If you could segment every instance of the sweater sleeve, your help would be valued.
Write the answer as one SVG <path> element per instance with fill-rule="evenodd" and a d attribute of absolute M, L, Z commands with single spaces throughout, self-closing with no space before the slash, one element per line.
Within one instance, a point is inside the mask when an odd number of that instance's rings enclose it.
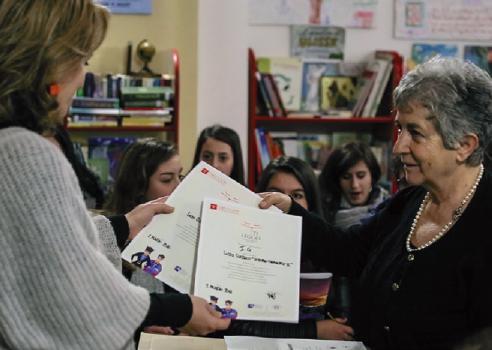
<path fill-rule="evenodd" d="M 117 233 L 115 229 L 115 226 L 111 220 L 101 215 L 93 217 L 93 220 L 97 230 L 98 234 L 98 238 L 101 243 L 103 251 L 106 257 L 111 261 L 118 271 L 122 271 L 122 267 L 121 254 L 120 249 L 118 245 L 118 240 Z"/>
<path fill-rule="evenodd" d="M 4 315 L 0 322 L 0 342 L 8 348 L 93 349 L 126 349 L 132 347 L 134 332 L 147 314 L 150 303 L 150 297 L 147 291 L 129 283 L 107 258 L 104 245 L 99 239 L 95 224 L 88 215 L 74 172 L 60 151 L 38 135 L 20 128 L 8 128 L 0 131 L 0 216 L 0 243 L 2 247 L 0 277 L 2 284 L 0 291 L 0 315 Z"/>
<path fill-rule="evenodd" d="M 339 229 L 323 220 L 322 218 L 313 213 L 309 212 L 293 201 L 289 214 L 302 217 L 302 243 L 301 254 L 304 259 L 309 259 L 316 265 L 334 273 L 350 277 L 357 277 L 362 270 L 365 264 L 374 239 L 378 231 L 377 229 L 378 221 L 377 215 L 368 220 L 367 224 L 354 226 L 346 230 Z"/>
<path fill-rule="evenodd" d="M 151 293 L 151 303 L 148 313 L 141 326 L 161 325 L 175 327 L 182 327 L 191 319 L 192 313 L 192 305 L 190 297 L 186 294 L 175 293 L 159 294 Z"/>
<path fill-rule="evenodd" d="M 307 320 L 296 323 L 269 322 L 257 321 L 253 321 L 233 320 L 227 330 L 222 332 L 218 332 L 212 335 L 216 337 L 229 336 L 252 336 L 276 338 L 296 338 L 317 339 L 316 322 L 313 320 Z"/>

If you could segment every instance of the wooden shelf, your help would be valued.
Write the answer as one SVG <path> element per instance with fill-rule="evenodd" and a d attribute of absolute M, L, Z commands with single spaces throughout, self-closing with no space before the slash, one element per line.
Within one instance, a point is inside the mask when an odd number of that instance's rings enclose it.
<path fill-rule="evenodd" d="M 176 132 L 175 126 L 164 126 L 160 127 L 156 126 L 124 126 L 120 127 L 112 126 L 92 126 L 74 127 L 68 126 L 67 129 L 71 132 L 107 132 L 111 133 L 126 132 Z"/>
<path fill-rule="evenodd" d="M 255 75 L 257 71 L 256 58 L 253 50 L 249 48 L 248 55 L 249 68 L 248 81 L 248 91 L 249 95 L 248 106 L 248 162 L 247 166 L 249 187 L 253 190 L 260 175 L 258 168 L 260 163 L 256 142 L 255 130 L 259 127 L 263 128 L 265 132 L 280 131 L 321 134 L 341 131 L 369 133 L 379 140 L 391 142 L 397 138 L 394 126 L 394 118 L 392 92 L 401 79 L 403 59 L 396 51 L 376 51 L 376 54 L 391 58 L 393 65 L 390 81 L 384 90 L 379 111 L 380 115 L 376 117 L 360 118 L 319 116 L 314 113 L 310 116 L 274 117 L 256 114 L 258 83 Z"/>
<path fill-rule="evenodd" d="M 349 118 L 327 117 L 314 117 L 310 118 L 300 117 L 273 118 L 268 116 L 256 116 L 255 119 L 257 123 L 263 123 L 263 122 L 275 124 L 276 123 L 280 124 L 287 123 L 300 123 L 304 124 L 313 123 L 346 123 L 350 124 L 352 123 L 369 124 L 376 123 L 389 124 L 393 124 L 394 120 L 392 116 L 379 117 L 369 118 Z"/>

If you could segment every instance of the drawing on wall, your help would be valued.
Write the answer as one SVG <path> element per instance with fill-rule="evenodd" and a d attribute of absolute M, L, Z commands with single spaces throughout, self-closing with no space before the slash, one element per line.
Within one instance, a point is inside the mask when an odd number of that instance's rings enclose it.
<path fill-rule="evenodd" d="M 492 1 L 487 0 L 395 0 L 394 4 L 395 12 L 395 18 L 394 35 L 397 38 L 410 39 L 430 39 L 453 40 L 489 40 L 492 36 Z"/>
<path fill-rule="evenodd" d="M 464 46 L 464 59 L 470 61 L 486 71 L 492 75 L 492 46 Z"/>
<path fill-rule="evenodd" d="M 249 0 L 249 25 L 324 25 L 345 27 L 368 28 L 373 28 L 375 21 L 375 13 L 377 4 L 377 0 L 267 0 Z"/>
<path fill-rule="evenodd" d="M 416 43 L 412 45 L 412 51 L 411 58 L 407 62 L 407 67 L 409 70 L 413 69 L 417 65 L 422 63 L 428 60 L 437 55 L 444 57 L 457 57 L 458 49 L 458 45 L 436 44 Z"/>
<path fill-rule="evenodd" d="M 406 4 L 405 11 L 405 25 L 409 27 L 422 27 L 423 25 L 424 4 L 420 2 L 421 3 L 417 3 L 413 2 L 414 3 L 410 3 Z"/>

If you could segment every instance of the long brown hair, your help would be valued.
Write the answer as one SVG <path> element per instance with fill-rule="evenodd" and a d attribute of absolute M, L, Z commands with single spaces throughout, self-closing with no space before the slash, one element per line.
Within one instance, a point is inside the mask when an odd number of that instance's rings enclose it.
<path fill-rule="evenodd" d="M 109 13 L 104 7 L 95 4 L 90 0 L 52 0 L 48 1 L 30 0 L 2 0 L 0 4 L 0 75 L 0 123 L 22 126 L 39 133 L 56 128 L 57 121 L 56 112 L 58 106 L 57 99 L 49 94 L 49 85 L 70 74 L 84 59 L 88 59 L 96 48 L 102 43 L 108 27 Z"/>
<path fill-rule="evenodd" d="M 105 206 L 108 213 L 119 214 L 125 214 L 139 204 L 143 203 L 148 200 L 145 196 L 149 186 L 149 182 L 150 178 L 161 164 L 167 161 L 178 154 L 176 146 L 172 143 L 151 138 L 145 138 L 137 141 L 126 148 L 123 156 L 120 162 L 116 179 L 113 190 Z"/>

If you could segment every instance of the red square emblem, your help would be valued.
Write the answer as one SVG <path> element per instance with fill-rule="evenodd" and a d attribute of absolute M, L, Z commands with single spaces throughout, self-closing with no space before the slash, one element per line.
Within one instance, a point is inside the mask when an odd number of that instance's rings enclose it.
<path fill-rule="evenodd" d="M 210 205 L 210 209 L 215 210 L 217 210 L 217 204 L 211 203 Z"/>
<path fill-rule="evenodd" d="M 206 174 L 210 171 L 206 168 L 202 168 L 201 172 L 204 174 Z"/>

